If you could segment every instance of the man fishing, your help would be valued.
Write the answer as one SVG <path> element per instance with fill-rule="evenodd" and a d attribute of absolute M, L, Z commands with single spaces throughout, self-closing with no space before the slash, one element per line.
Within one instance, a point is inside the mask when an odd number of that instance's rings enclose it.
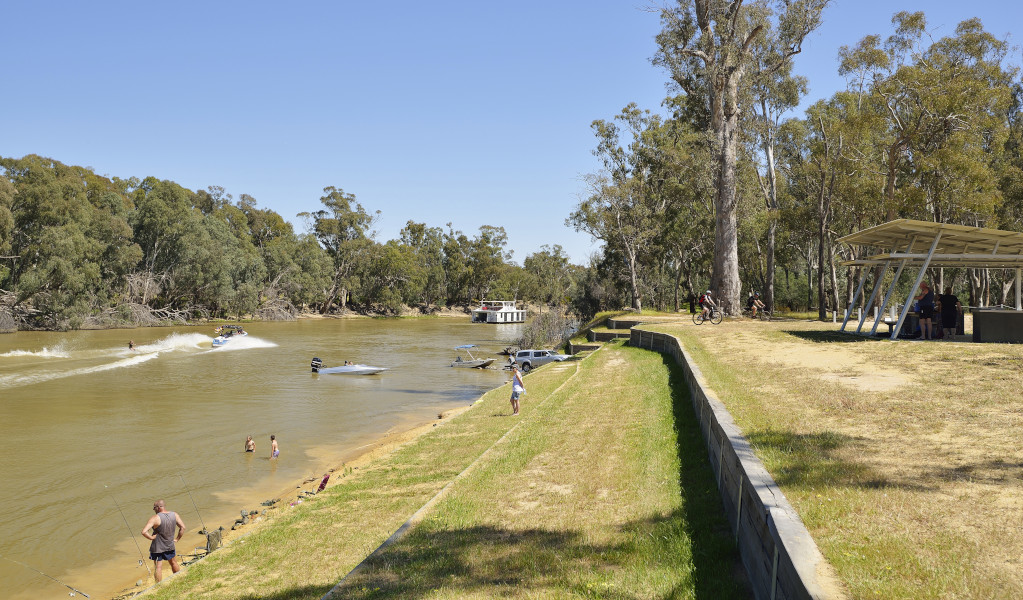
<path fill-rule="evenodd" d="M 142 536 L 152 541 L 150 549 L 150 557 L 154 562 L 154 577 L 156 582 L 160 582 L 162 578 L 162 562 L 165 560 L 169 562 L 173 573 L 179 572 L 180 566 L 176 558 L 175 542 L 181 539 L 186 529 L 180 517 L 177 513 L 166 510 L 164 500 L 154 502 L 153 509 L 156 513 L 146 524 L 142 532 Z M 174 533 L 176 527 L 178 531 L 176 537 Z"/>

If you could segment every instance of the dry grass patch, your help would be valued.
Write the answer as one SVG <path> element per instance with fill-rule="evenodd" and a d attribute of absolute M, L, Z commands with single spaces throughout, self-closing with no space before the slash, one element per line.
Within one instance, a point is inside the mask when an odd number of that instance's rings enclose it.
<path fill-rule="evenodd" d="M 680 324 L 651 327 L 682 339 L 767 466 L 855 597 L 916 598 L 1023 598 L 1023 464 L 1023 345 L 877 341 L 840 333 L 829 323 L 791 321 L 763 323 L 729 320 L 717 327 Z"/>

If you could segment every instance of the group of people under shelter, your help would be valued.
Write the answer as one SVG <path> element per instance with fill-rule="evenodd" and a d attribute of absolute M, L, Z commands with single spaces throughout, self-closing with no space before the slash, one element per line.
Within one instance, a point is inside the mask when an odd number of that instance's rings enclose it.
<path fill-rule="evenodd" d="M 949 340 L 953 339 L 956 334 L 960 317 L 962 313 L 962 307 L 958 297 L 953 294 L 951 286 L 946 287 L 945 293 L 935 296 L 934 292 L 926 281 L 920 283 L 920 293 L 914 299 L 917 303 L 920 333 L 918 339 L 928 340 L 937 338 Z"/>

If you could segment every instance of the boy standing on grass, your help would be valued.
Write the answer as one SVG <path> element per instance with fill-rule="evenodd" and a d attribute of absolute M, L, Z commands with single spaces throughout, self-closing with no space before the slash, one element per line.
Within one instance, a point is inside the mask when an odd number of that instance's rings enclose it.
<path fill-rule="evenodd" d="M 512 384 L 512 391 L 510 400 L 513 411 L 513 416 L 519 414 L 519 398 L 525 391 L 523 380 L 517 363 L 513 363 L 511 368 L 513 373 Z"/>

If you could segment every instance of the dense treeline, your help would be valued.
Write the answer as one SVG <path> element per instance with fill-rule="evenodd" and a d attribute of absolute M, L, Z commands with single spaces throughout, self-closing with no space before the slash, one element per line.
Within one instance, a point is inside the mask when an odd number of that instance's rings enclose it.
<path fill-rule="evenodd" d="M 1011 46 L 986 32 L 978 19 L 963 21 L 950 36 L 931 36 L 923 13 L 897 13 L 890 36 L 868 35 L 852 48 L 842 47 L 835 65 L 848 87 L 812 105 L 801 117 L 784 119 L 806 93 L 808 81 L 791 73 L 790 56 L 799 51 L 802 37 L 818 25 L 825 2 L 709 2 L 681 1 L 661 13 L 663 26 L 654 63 L 664 68 L 676 93 L 663 103 L 669 115 L 659 116 L 630 105 L 611 121 L 595 120 L 596 151 L 605 168 L 589 178 L 590 190 L 567 223 L 604 241 L 604 252 L 583 281 L 591 291 L 615 289 L 610 298 L 591 298 L 591 305 L 673 308 L 711 286 L 733 314 L 748 293 L 759 290 L 778 308 L 830 310 L 847 306 L 860 273 L 841 268 L 840 262 L 856 257 L 836 238 L 898 217 L 1023 231 L 1023 93 L 1018 70 L 1006 61 Z M 1006 303 L 1014 272 L 963 269 L 932 270 L 927 276 L 942 289 L 950 285 L 972 306 Z M 736 228 L 734 257 L 727 243 L 731 224 Z M 734 142 L 734 173 L 725 163 Z"/>
<path fill-rule="evenodd" d="M 108 178 L 42 157 L 0 158 L 0 329 L 19 327 L 61 328 L 207 317 L 290 318 L 303 309 L 327 313 L 349 310 L 394 314 L 413 308 L 459 305 L 487 297 L 524 299 L 551 306 L 569 304 L 581 316 L 625 306 L 679 310 L 709 286 L 733 314 L 747 293 L 761 291 L 770 307 L 839 312 L 850 302 L 859 273 L 839 265 L 855 251 L 835 241 L 843 235 L 899 217 L 1023 231 L 1023 82 L 1007 58 L 1010 47 L 973 19 L 960 23 L 951 36 L 932 36 L 923 13 L 896 13 L 890 35 L 871 34 L 839 52 L 835 66 L 847 88 L 812 105 L 801 117 L 785 118 L 807 93 L 808 81 L 792 72 L 791 59 L 822 20 L 828 0 L 682 1 L 661 11 L 662 28 L 652 62 L 665 70 L 672 91 L 662 116 L 630 104 L 612 119 L 593 121 L 600 171 L 587 177 L 588 192 L 565 223 L 604 242 L 585 267 L 571 265 L 561 246 L 545 247 L 517 264 L 511 261 L 504 229 L 485 225 L 472 237 L 452 228 L 409 222 L 396 240 L 378 242 L 372 228 L 377 217 L 340 188 L 326 187 L 316 210 L 301 214 L 309 233 L 297 234 L 285 219 L 244 194 L 236 201 L 220 187 L 192 192 L 170 181 Z M 972 306 L 1006 303 L 1014 273 L 976 269 L 944 269 L 928 274 L 940 290 L 950 285 Z"/>
<path fill-rule="evenodd" d="M 298 215 L 307 220 L 310 233 L 296 234 L 291 224 L 273 210 L 259 209 L 255 199 L 243 193 L 236 201 L 219 186 L 193 192 L 165 179 L 102 177 L 87 169 L 32 155 L 17 159 L 0 157 L 0 328 L 75 328 L 87 326 L 144 325 L 176 320 L 250 316 L 263 319 L 288 319 L 304 310 L 328 313 L 353 309 L 393 315 L 411 307 L 429 310 L 438 306 L 463 305 L 486 297 L 515 298 L 556 305 L 564 304 L 577 274 L 560 246 L 546 247 L 526 257 L 521 266 L 512 263 L 504 229 L 485 225 L 471 238 L 447 224 L 447 230 L 409 221 L 397 240 L 377 242 L 372 227 L 377 215 L 364 209 L 353 196 L 333 187 L 325 188 L 318 210 Z"/>

